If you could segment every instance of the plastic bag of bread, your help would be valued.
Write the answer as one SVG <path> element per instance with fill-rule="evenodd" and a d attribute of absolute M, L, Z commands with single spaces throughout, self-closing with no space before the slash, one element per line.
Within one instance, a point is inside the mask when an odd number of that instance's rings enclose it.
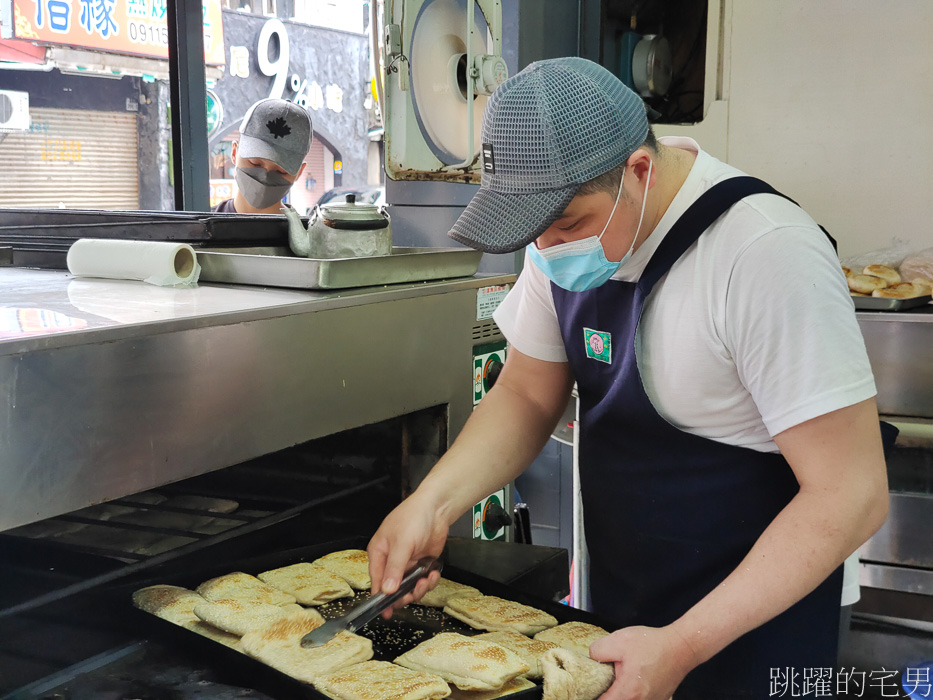
<path fill-rule="evenodd" d="M 898 270 L 907 257 L 913 252 L 914 247 L 902 241 L 894 240 L 890 246 L 841 259 L 841 264 L 845 267 L 850 268 L 853 273 L 862 274 L 866 267 L 872 265 L 881 265 Z"/>
<path fill-rule="evenodd" d="M 903 281 L 915 284 L 929 285 L 933 283 L 933 248 L 929 248 L 909 254 L 902 262 L 899 269 Z"/>

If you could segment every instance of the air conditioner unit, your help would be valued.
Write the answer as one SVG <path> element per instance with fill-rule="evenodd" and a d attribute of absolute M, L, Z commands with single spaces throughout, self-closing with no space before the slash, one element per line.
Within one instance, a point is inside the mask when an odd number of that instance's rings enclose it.
<path fill-rule="evenodd" d="M 31 122 L 29 114 L 29 96 L 27 92 L 4 90 L 0 90 L 0 133 L 9 133 L 29 130 Z"/>

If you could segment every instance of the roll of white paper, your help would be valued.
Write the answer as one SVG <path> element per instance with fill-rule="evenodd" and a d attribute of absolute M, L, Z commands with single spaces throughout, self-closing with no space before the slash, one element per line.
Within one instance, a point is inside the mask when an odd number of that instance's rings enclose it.
<path fill-rule="evenodd" d="M 139 280 L 158 286 L 192 286 L 196 284 L 200 273 L 196 255 L 192 247 L 184 243 L 98 239 L 79 239 L 70 248 L 67 255 L 67 265 L 70 272 L 76 276 L 116 279 Z"/>

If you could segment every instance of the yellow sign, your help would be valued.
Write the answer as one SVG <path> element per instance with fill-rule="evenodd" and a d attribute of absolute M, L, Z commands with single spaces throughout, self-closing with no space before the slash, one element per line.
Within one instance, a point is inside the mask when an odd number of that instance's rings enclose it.
<path fill-rule="evenodd" d="M 50 44 L 59 44 L 103 51 L 168 59 L 168 31 L 166 17 L 166 0 L 13 0 L 15 38 Z M 212 65 L 223 65 L 225 61 L 221 7 L 219 0 L 203 0 L 204 51 L 205 63 Z"/>

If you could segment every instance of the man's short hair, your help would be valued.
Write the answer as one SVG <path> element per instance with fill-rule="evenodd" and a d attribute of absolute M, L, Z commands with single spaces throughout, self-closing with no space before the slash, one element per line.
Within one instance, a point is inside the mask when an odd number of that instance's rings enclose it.
<path fill-rule="evenodd" d="M 614 196 L 616 195 L 621 183 L 622 174 L 626 166 L 626 161 L 604 173 L 582 184 L 577 193 L 579 195 L 588 195 L 606 192 Z M 649 124 L 647 135 L 641 147 L 650 149 L 659 157 L 658 144 L 653 130 Z"/>

